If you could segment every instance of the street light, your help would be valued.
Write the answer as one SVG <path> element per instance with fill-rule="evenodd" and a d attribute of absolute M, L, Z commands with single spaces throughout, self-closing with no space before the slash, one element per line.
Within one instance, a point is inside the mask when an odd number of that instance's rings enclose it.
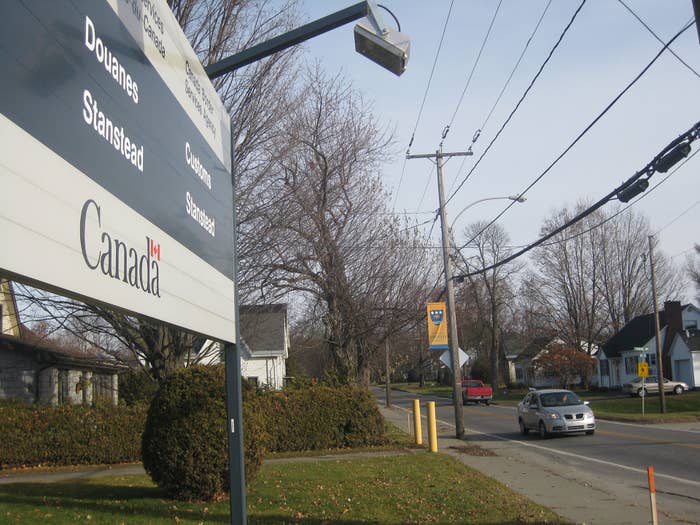
<path fill-rule="evenodd" d="M 209 65 L 205 69 L 210 80 L 305 41 L 353 21 L 364 17 L 368 20 L 359 22 L 355 28 L 354 35 L 356 51 L 398 76 L 404 72 L 409 58 L 410 40 L 408 36 L 385 26 L 379 15 L 378 6 L 374 0 L 365 0 L 266 41 Z"/>
<path fill-rule="evenodd" d="M 515 202 L 522 203 L 526 201 L 526 197 L 519 195 L 511 195 L 509 196 L 500 196 L 483 198 L 475 201 L 469 204 L 461 210 L 453 220 L 451 228 L 452 229 L 456 223 L 458 218 L 466 211 L 475 205 L 482 202 L 492 200 L 510 200 Z"/>

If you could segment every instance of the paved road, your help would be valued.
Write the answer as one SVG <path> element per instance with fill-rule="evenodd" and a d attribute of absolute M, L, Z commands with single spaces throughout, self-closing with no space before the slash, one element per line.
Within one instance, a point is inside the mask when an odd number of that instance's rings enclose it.
<path fill-rule="evenodd" d="M 519 433 L 515 408 L 503 406 L 468 405 L 463 408 L 465 428 L 470 438 L 489 448 L 495 447 L 518 463 L 540 466 L 542 472 L 551 471 L 564 478 L 578 481 L 582 487 L 593 486 L 599 489 L 601 499 L 615 500 L 621 506 L 648 506 L 646 470 L 648 465 L 653 465 L 656 473 L 656 485 L 659 507 L 664 515 L 661 522 L 700 523 L 700 423 L 685 425 L 638 425 L 599 421 L 596 435 L 559 436 L 541 441 L 536 435 L 523 436 Z M 454 432 L 454 411 L 450 401 L 443 398 L 422 397 L 422 405 L 428 400 L 435 400 L 439 425 L 445 433 Z M 392 404 L 408 410 L 415 395 L 392 391 Z M 528 471 L 530 476 L 538 474 L 536 469 Z M 377 391 L 378 399 L 383 400 L 384 396 Z M 566 508 L 566 502 L 561 502 L 561 508 Z M 519 484 L 526 489 L 526 481 Z"/>

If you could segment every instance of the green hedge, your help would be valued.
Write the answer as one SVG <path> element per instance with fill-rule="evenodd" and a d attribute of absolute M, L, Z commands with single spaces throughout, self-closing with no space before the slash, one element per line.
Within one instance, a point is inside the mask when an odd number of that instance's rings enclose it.
<path fill-rule="evenodd" d="M 265 414 L 267 435 L 269 440 L 265 448 L 274 452 L 314 450 L 382 445 L 386 442 L 383 419 L 371 394 L 363 389 L 349 386 L 337 387 L 314 386 L 307 388 L 265 393 L 250 400 L 250 409 Z"/>
<path fill-rule="evenodd" d="M 107 405 L 94 407 L 72 406 L 28 406 L 21 404 L 3 404 L 0 408 L 0 468 L 49 465 L 106 464 L 140 461 L 140 440 L 145 421 L 147 409 L 146 405 L 122 406 L 116 407 Z"/>

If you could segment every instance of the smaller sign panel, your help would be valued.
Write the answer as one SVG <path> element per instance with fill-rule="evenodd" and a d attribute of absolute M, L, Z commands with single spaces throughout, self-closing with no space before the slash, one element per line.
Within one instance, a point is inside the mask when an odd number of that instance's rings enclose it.
<path fill-rule="evenodd" d="M 440 357 L 440 361 L 448 368 L 452 370 L 450 353 L 448 349 L 447 351 L 443 352 Z M 463 366 L 471 361 L 470 357 L 459 347 L 458 351 L 460 367 Z"/>
<path fill-rule="evenodd" d="M 443 350 L 448 348 L 447 314 L 446 307 L 446 303 L 443 302 L 427 303 L 428 335 L 429 350 Z"/>
<path fill-rule="evenodd" d="M 648 363 L 644 362 L 640 362 L 639 364 L 638 362 L 638 374 L 639 376 L 644 378 L 648 377 L 649 373 L 649 367 Z"/>

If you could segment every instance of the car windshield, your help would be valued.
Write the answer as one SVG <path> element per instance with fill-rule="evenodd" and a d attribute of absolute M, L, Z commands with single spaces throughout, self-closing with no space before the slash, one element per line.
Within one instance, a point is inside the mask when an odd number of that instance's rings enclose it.
<path fill-rule="evenodd" d="M 463 383 L 463 387 L 480 387 L 482 386 L 480 382 L 478 381 L 464 381 Z"/>
<path fill-rule="evenodd" d="M 584 403 L 577 395 L 572 392 L 564 391 L 566 392 L 559 392 L 545 393 L 540 395 L 540 399 L 542 407 L 550 407 L 565 406 L 580 405 Z"/>
<path fill-rule="evenodd" d="M 645 378 L 639 377 L 637 377 L 632 380 L 632 383 L 642 383 L 643 381 L 646 383 L 655 383 L 657 382 L 657 378 L 652 376 L 650 376 Z"/>

